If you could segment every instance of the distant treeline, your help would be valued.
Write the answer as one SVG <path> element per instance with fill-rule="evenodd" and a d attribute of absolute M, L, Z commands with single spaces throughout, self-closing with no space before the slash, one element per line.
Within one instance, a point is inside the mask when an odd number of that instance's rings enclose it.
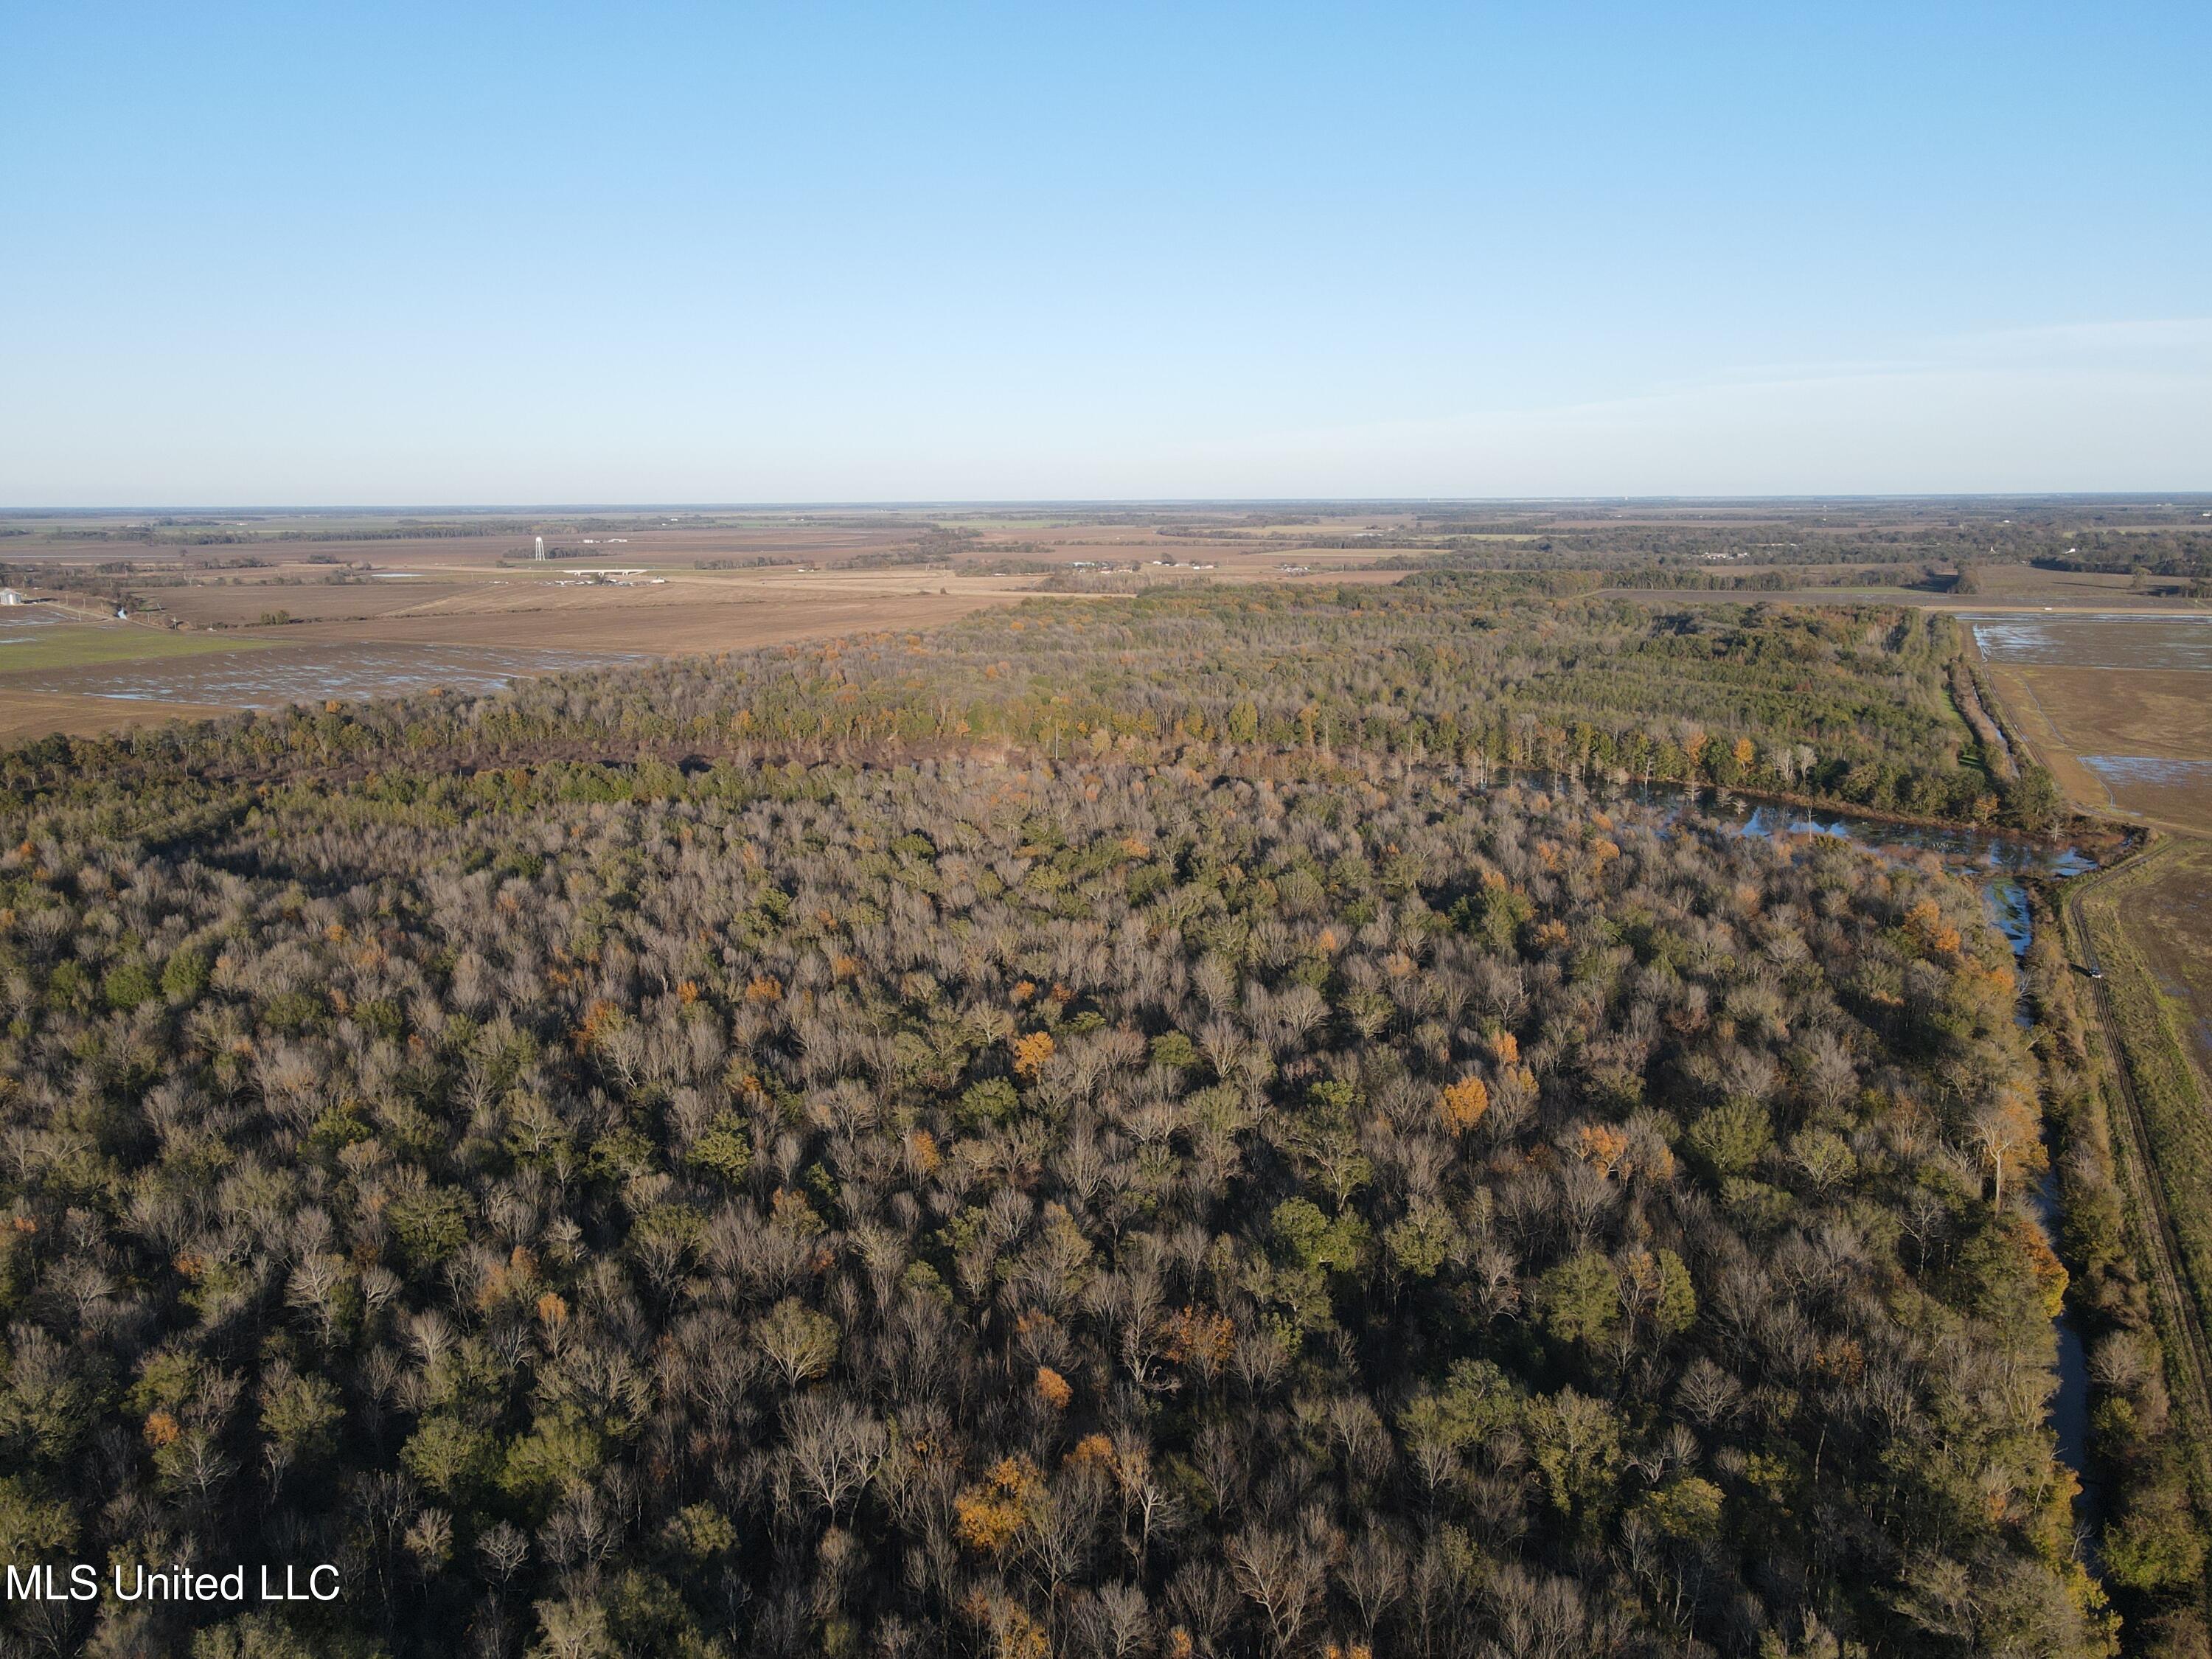
<path fill-rule="evenodd" d="M 2142 571 L 2155 575 L 2194 580 L 2212 579 L 2212 536 L 2145 534 L 2087 538 L 2061 553 L 2038 554 L 2031 562 L 2042 569 L 2122 574 Z"/>
<path fill-rule="evenodd" d="M 1609 590 L 1662 590 L 1772 592 L 1808 588 L 1874 586 L 1947 589 L 1954 578 L 1923 567 L 1881 566 L 1790 570 L 1728 571 L 1706 565 L 1661 565 L 1559 569 L 1534 573 L 1518 570 L 1511 562 L 1493 565 L 1449 555 L 1427 558 L 1407 556 L 1377 561 L 1376 568 L 1413 571 L 1408 585 L 1525 574 L 1537 577 L 1523 591 L 1559 597 Z"/>
<path fill-rule="evenodd" d="M 1457 531 L 1447 521 L 1389 533 L 1304 537 L 1300 544 L 1425 554 L 1475 568 L 1655 567 L 1730 562 L 1758 566 L 1834 565 L 1950 568 L 1964 562 L 2045 564 L 2051 568 L 2126 571 L 2139 566 L 2163 574 L 2212 574 L 2212 526 L 2166 526 L 2123 528 L 2063 520 L 2037 523 L 1984 522 L 1895 528 L 1828 527 L 1799 520 L 1741 525 L 1656 526 L 1646 524 L 1565 529 L 1528 523 L 1499 524 L 1478 532 Z M 1391 560 L 1385 568 L 1407 568 L 1411 562 Z"/>

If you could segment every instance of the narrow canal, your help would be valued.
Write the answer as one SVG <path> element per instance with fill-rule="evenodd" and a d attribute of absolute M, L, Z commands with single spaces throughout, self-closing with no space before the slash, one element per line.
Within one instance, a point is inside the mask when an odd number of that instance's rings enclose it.
<path fill-rule="evenodd" d="M 2053 847 L 1974 830 L 1905 826 L 1831 811 L 1755 805 L 1723 796 L 1704 801 L 1703 810 L 1724 822 L 1735 814 L 1736 833 L 1769 837 L 1782 834 L 1820 834 L 1846 839 L 1881 856 L 1901 858 L 1933 852 L 1951 872 L 1978 882 L 1990 922 L 2006 935 L 2016 960 L 2023 959 L 2033 938 L 2033 920 L 2025 882 L 2028 878 L 2062 878 L 2095 869 L 2095 863 L 2072 847 Z M 2057 1346 L 2057 1384 L 2048 1411 L 2059 1457 L 2081 1483 L 2075 1510 L 2076 1522 L 2094 1528 L 2101 1513 L 2101 1495 L 2093 1480 L 2088 1453 L 2089 1388 L 2086 1350 L 2070 1317 L 2063 1310 L 2053 1322 Z M 2031 1200 L 2038 1218 L 2055 1249 L 2063 1220 L 2053 1149 L 2053 1169 L 2045 1175 Z M 2024 996 L 2015 1016 L 2024 1026 L 2032 1023 Z"/>

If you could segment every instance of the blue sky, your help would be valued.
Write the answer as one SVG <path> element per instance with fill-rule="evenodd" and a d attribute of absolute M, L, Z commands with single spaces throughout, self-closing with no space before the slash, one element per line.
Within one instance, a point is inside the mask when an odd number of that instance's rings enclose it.
<path fill-rule="evenodd" d="M 544 5 L 0 3 L 0 505 L 507 502 L 2212 489 L 2212 6 L 2056 6 Z"/>

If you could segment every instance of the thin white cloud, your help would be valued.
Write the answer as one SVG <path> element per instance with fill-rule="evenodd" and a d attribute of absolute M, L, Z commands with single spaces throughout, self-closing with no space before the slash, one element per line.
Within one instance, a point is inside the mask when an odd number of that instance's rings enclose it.
<path fill-rule="evenodd" d="M 2212 319 L 2183 319 L 1993 331 L 1935 342 L 1915 356 L 1889 360 L 1752 368 L 1636 395 L 1568 404 L 1479 411 L 1443 421 L 1373 423 L 1268 434 L 1203 447 L 1194 470 L 1310 483 L 1291 494 L 1581 495 L 2190 489 L 2212 487 Z"/>

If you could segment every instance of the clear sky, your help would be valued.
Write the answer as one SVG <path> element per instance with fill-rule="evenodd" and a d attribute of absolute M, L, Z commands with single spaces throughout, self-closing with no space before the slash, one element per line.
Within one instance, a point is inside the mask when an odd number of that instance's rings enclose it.
<path fill-rule="evenodd" d="M 2212 4 L 1255 4 L 555 5 L 0 0 L 0 505 L 191 505 L 2212 489 Z"/>

